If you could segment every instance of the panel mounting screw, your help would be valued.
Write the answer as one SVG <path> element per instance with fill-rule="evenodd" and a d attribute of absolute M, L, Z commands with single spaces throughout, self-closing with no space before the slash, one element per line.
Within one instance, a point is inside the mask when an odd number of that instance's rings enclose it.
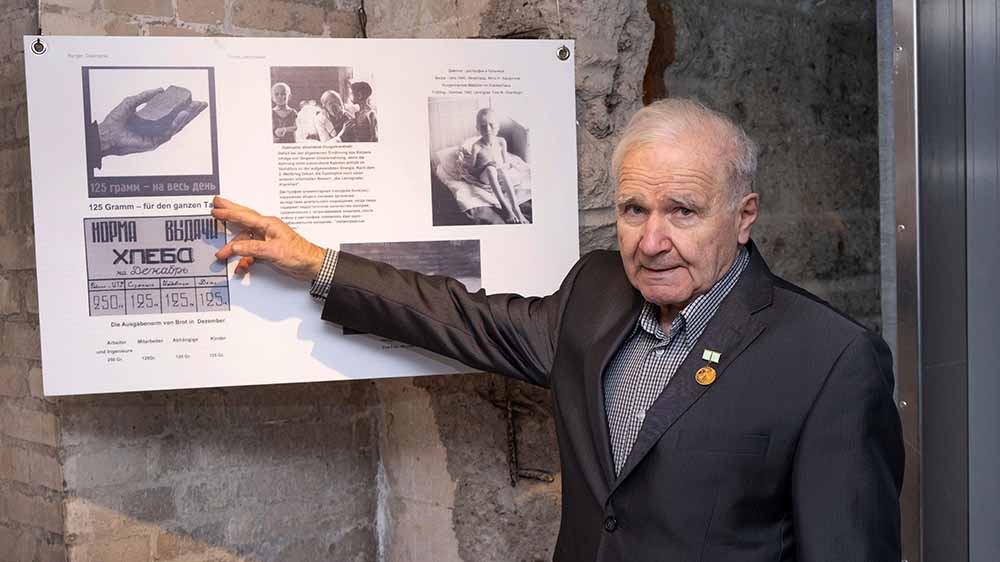
<path fill-rule="evenodd" d="M 567 60 L 570 56 L 570 50 L 564 45 L 557 50 L 557 58 L 563 61 Z"/>

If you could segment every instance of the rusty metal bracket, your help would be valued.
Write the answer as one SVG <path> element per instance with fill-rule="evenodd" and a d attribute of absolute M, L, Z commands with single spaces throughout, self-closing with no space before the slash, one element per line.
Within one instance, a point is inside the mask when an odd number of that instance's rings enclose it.
<path fill-rule="evenodd" d="M 359 24 L 360 25 L 362 38 L 368 38 L 367 29 L 368 18 L 365 6 L 364 0 L 361 0 L 360 6 L 357 9 Z"/>
<path fill-rule="evenodd" d="M 516 487 L 520 479 L 529 479 L 552 483 L 555 479 L 552 473 L 544 470 L 520 467 L 517 450 L 517 427 L 514 415 L 519 412 L 523 413 L 538 408 L 537 404 L 512 399 L 509 384 L 505 379 L 504 389 L 505 395 L 503 406 L 506 414 L 508 449 L 508 460 L 509 474 L 512 487 Z"/>

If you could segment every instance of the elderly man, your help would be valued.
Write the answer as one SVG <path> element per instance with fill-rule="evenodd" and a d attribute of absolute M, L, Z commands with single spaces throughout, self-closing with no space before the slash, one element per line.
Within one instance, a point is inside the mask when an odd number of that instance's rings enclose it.
<path fill-rule="evenodd" d="M 555 552 L 556 561 L 890 562 L 900 559 L 898 497 L 904 464 L 900 426 L 892 397 L 891 358 L 885 342 L 803 290 L 771 274 L 749 235 L 758 214 L 759 196 L 752 191 L 757 149 L 743 131 L 725 117 L 692 101 L 672 100 L 649 105 L 633 116 L 613 157 L 620 252 L 600 251 L 581 257 L 555 293 L 543 298 L 469 293 L 453 279 L 420 275 L 311 245 L 278 220 L 220 199 L 213 214 L 246 229 L 219 252 L 219 259 L 242 256 L 237 268 L 244 271 L 258 257 L 313 284 L 313 294 L 324 297 L 323 319 L 425 347 L 471 366 L 551 387 L 563 474 L 562 526 Z"/>

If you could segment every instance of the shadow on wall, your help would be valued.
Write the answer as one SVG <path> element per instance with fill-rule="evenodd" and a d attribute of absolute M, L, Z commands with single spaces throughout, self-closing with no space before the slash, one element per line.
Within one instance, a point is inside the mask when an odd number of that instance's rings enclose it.
<path fill-rule="evenodd" d="M 561 510 L 558 456 L 547 391 L 492 375 L 470 375 L 138 393 L 60 398 L 66 493 L 66 542 L 74 562 L 157 560 L 164 562 L 222 561 L 259 562 L 369 561 L 387 557 L 399 543 L 418 541 L 418 552 L 440 529 L 456 537 L 442 560 L 533 560 L 551 558 Z M 524 479 L 511 487 L 508 443 L 507 400 L 511 400 L 519 467 L 555 475 L 552 482 Z M 417 533 L 432 499 L 444 518 L 432 521 L 436 528 Z M 409 418 L 424 420 L 434 430 L 426 435 L 410 435 L 404 426 Z M 442 451 L 443 466 L 428 462 L 430 449 Z M 454 492 L 438 497 L 437 490 L 444 484 Z"/>
<path fill-rule="evenodd" d="M 375 525 L 378 424 L 378 407 L 371 381 L 151 393 L 140 393 L 59 399 L 65 455 L 66 503 L 66 541 L 74 561 L 190 560 L 262 561 L 373 560 L 377 554 Z"/>

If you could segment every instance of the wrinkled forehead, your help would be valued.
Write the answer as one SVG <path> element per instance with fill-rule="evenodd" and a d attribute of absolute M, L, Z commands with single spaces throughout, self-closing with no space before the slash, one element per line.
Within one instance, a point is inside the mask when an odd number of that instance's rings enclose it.
<path fill-rule="evenodd" d="M 651 185 L 667 184 L 674 180 L 695 177 L 715 187 L 725 184 L 726 175 L 725 154 L 717 142 L 703 136 L 682 136 L 671 142 L 651 142 L 636 144 L 625 153 L 618 176 L 618 189 L 637 181 Z"/>

